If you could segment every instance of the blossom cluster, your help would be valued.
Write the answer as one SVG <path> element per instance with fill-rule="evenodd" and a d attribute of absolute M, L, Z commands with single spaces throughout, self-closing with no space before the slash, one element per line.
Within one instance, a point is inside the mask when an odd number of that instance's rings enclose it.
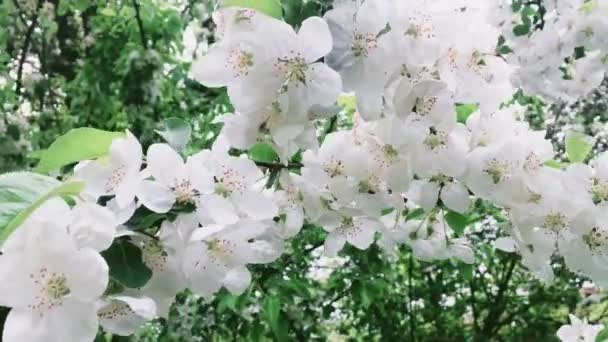
<path fill-rule="evenodd" d="M 192 77 L 208 87 L 226 87 L 235 112 L 222 118 L 223 128 L 213 147 L 184 158 L 171 144 L 154 144 L 145 151 L 130 131 L 113 141 L 107 157 L 78 163 L 72 179 L 85 182 L 83 193 L 67 202 L 59 198 L 45 202 L 2 246 L 0 271 L 16 281 L 2 283 L 0 304 L 12 307 L 3 335 L 6 341 L 93 341 L 99 323 L 108 332 L 127 336 L 146 320 L 165 315 L 176 294 L 187 288 L 208 299 L 223 287 L 236 295 L 245 292 L 252 279 L 247 265 L 273 262 L 284 252 L 286 240 L 295 237 L 306 223 L 322 227 L 327 233 L 323 248 L 327 255 L 336 255 L 348 244 L 363 250 L 375 242 L 389 253 L 398 245 L 408 245 L 417 258 L 428 261 L 451 258 L 474 263 L 474 251 L 465 234 L 454 230 L 446 217 L 470 212 L 474 198 L 485 200 L 504 209 L 510 221 L 502 227 L 508 235 L 495 241 L 498 248 L 521 254 L 524 265 L 547 283 L 552 280 L 551 256 L 562 255 L 570 269 L 607 284 L 608 227 L 605 218 L 608 199 L 608 154 L 601 155 L 588 165 L 576 162 L 560 169 L 550 164 L 556 153 L 543 131 L 533 131 L 523 118 L 524 107 L 505 106 L 520 85 L 532 90 L 551 91 L 537 82 L 559 82 L 542 73 L 526 54 L 535 52 L 547 57 L 541 30 L 530 38 L 537 50 L 520 45 L 508 59 L 495 52 L 503 27 L 492 23 L 500 14 L 492 4 L 466 0 L 448 1 L 337 1 L 325 16 L 307 18 L 297 30 L 284 22 L 249 9 L 229 7 L 214 13 L 219 40 L 192 66 Z M 592 86 L 603 71 L 585 71 L 597 63 L 593 51 L 602 41 L 561 31 L 566 24 L 604 9 L 581 2 L 571 11 L 564 3 L 548 8 L 547 25 L 573 48 L 588 38 L 589 54 L 570 65 L 578 71 L 568 87 Z M 137 250 L 152 275 L 145 285 L 115 289 L 106 251 L 119 243 Z M 320 130 L 318 122 L 334 120 L 338 98 L 345 91 L 355 97 L 357 110 L 348 129 L 336 131 Z M 261 140 L 271 145 L 279 156 L 279 163 L 257 163 L 238 151 L 249 150 Z M 152 234 L 131 224 L 143 213 L 158 218 Z M 472 103 L 479 109 L 467 117 L 458 117 L 456 107 Z M 560 71 L 561 60 L 545 62 Z M 585 21 L 585 25 L 602 25 L 599 13 L 596 21 Z M 507 36 L 509 42 L 517 43 L 524 38 Z M 294 155 L 302 156 L 296 164 L 291 161 Z M 571 91 L 547 94 L 558 97 Z"/>
<path fill-rule="evenodd" d="M 600 85 L 607 70 L 608 43 L 606 34 L 608 27 L 605 19 L 608 14 L 608 5 L 605 1 L 569 0 L 549 0 L 542 3 L 543 7 L 541 10 L 540 3 L 529 6 L 527 12 L 514 14 L 512 10 L 515 6 L 522 7 L 524 2 L 496 2 L 493 20 L 501 31 L 512 53 L 505 56 L 508 62 L 518 67 L 513 79 L 515 85 L 528 92 L 541 95 L 552 100 L 571 101 L 589 93 Z M 534 25 L 541 29 L 534 30 L 530 13 L 543 12 L 540 20 Z M 523 28 L 523 33 L 513 27 Z"/>

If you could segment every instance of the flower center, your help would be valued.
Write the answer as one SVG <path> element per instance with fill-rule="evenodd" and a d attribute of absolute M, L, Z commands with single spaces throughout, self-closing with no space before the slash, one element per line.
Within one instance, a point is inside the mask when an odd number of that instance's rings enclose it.
<path fill-rule="evenodd" d="M 144 264 L 150 268 L 155 272 L 160 272 L 164 271 L 167 263 L 168 255 L 162 247 L 159 242 L 151 239 L 148 239 L 141 248 L 142 252 L 142 257 Z"/>
<path fill-rule="evenodd" d="M 114 169 L 112 173 L 106 182 L 105 187 L 105 191 L 108 193 L 114 192 L 123 181 L 126 175 L 126 166 L 122 165 L 115 169 Z"/>
<path fill-rule="evenodd" d="M 608 182 L 604 182 L 594 177 L 593 182 L 591 188 L 591 193 L 595 204 L 598 204 L 605 201 L 608 201 Z"/>
<path fill-rule="evenodd" d="M 426 137 L 423 142 L 423 144 L 430 148 L 432 150 L 434 150 L 438 148 L 444 148 L 447 143 L 447 138 L 446 134 L 442 131 L 438 131 L 433 128 L 431 128 L 429 133 Z"/>
<path fill-rule="evenodd" d="M 112 320 L 118 318 L 124 318 L 134 313 L 130 306 L 123 302 L 116 301 L 112 301 L 109 305 L 105 307 L 98 312 L 98 317 L 102 319 Z"/>
<path fill-rule="evenodd" d="M 567 220 L 565 216 L 561 213 L 551 213 L 547 215 L 546 215 L 544 219 L 543 227 L 557 233 L 561 231 L 567 227 Z"/>
<path fill-rule="evenodd" d="M 341 160 L 336 160 L 332 158 L 332 160 L 325 166 L 324 171 L 332 178 L 339 176 L 344 174 L 344 166 Z"/>
<path fill-rule="evenodd" d="M 234 77 L 238 77 L 247 76 L 254 65 L 254 57 L 253 53 L 241 50 L 242 49 L 233 49 L 229 51 L 226 67 L 233 70 Z"/>
<path fill-rule="evenodd" d="M 605 255 L 607 251 L 608 241 L 608 234 L 604 234 L 606 233 L 598 227 L 593 227 L 591 231 L 587 234 L 583 236 L 583 240 L 588 246 L 592 254 L 599 255 Z"/>
<path fill-rule="evenodd" d="M 171 188 L 175 195 L 177 203 L 183 204 L 194 203 L 194 199 L 200 194 L 197 190 L 192 188 L 191 180 L 187 179 L 183 179 L 179 180 L 176 179 L 173 187 Z"/>
<path fill-rule="evenodd" d="M 214 254 L 218 256 L 227 256 L 231 255 L 236 248 L 236 244 L 228 240 L 224 239 L 215 239 L 206 243 L 209 250 Z"/>
<path fill-rule="evenodd" d="M 37 311 L 41 318 L 46 311 L 50 310 L 63 304 L 63 298 L 67 296 L 71 293 L 67 278 L 63 273 L 50 272 L 46 267 L 41 267 L 38 272 L 30 274 L 30 278 L 39 289 L 39 294 L 35 296 L 33 304 L 28 305 L 29 310 Z"/>
<path fill-rule="evenodd" d="M 53 274 L 47 283 L 46 291 L 48 296 L 51 300 L 59 300 L 64 297 L 70 294 L 70 289 L 68 285 L 67 278 L 63 275 Z"/>
<path fill-rule="evenodd" d="M 432 19 L 430 15 L 418 12 L 417 11 L 414 15 L 409 18 L 410 24 L 405 34 L 411 36 L 415 38 L 423 38 L 430 39 L 435 37 L 434 29 Z"/>
<path fill-rule="evenodd" d="M 371 34 L 367 34 L 355 33 L 353 42 L 351 46 L 352 51 L 354 56 L 358 58 L 361 57 L 368 57 L 370 50 L 377 48 L 378 44 L 376 37 Z"/>
<path fill-rule="evenodd" d="M 526 158 L 524 165 L 524 169 L 527 171 L 535 171 L 540 170 L 543 164 L 540 158 L 533 152 L 531 152 Z"/>
<path fill-rule="evenodd" d="M 287 56 L 283 58 L 278 58 L 276 64 L 275 62 L 275 67 L 279 70 L 280 74 L 284 74 L 287 83 L 301 83 L 306 84 L 306 74 L 308 70 L 309 65 L 299 52 L 291 51 L 291 56 Z"/>
<path fill-rule="evenodd" d="M 491 177 L 494 184 L 497 184 L 506 179 L 510 176 L 510 166 L 509 162 L 505 161 L 501 161 L 497 159 L 493 158 L 487 162 L 487 167 L 483 171 Z"/>
<path fill-rule="evenodd" d="M 388 160 L 392 161 L 396 160 L 399 156 L 399 152 L 393 145 L 387 144 L 383 146 L 382 149 L 384 155 Z"/>
<path fill-rule="evenodd" d="M 421 97 L 417 98 L 415 104 L 414 112 L 420 116 L 425 116 L 429 114 L 432 110 L 436 103 L 438 99 L 438 98 L 434 96 L 432 97 L 427 97 L 429 98 Z"/>

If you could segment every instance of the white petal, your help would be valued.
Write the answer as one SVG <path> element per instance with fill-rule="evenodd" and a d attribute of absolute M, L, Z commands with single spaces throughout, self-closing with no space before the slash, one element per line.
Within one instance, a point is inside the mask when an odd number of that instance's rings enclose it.
<path fill-rule="evenodd" d="M 224 46 L 214 46 L 209 49 L 208 53 L 193 62 L 191 68 L 192 72 L 192 76 L 195 80 L 208 87 L 222 87 L 228 85 L 232 79 L 232 72 L 227 68 L 229 55 Z"/>
<path fill-rule="evenodd" d="M 347 234 L 346 238 L 348 242 L 357 248 L 363 250 L 367 249 L 374 241 L 374 237 L 376 229 L 375 225 L 380 223 L 375 223 L 375 222 L 363 219 L 365 220 L 356 220 L 355 223 L 356 227 Z"/>
<path fill-rule="evenodd" d="M 132 334 L 147 321 L 153 319 L 156 315 L 156 304 L 152 299 L 145 297 L 116 296 L 111 298 L 107 305 L 101 308 L 98 312 L 100 319 L 100 325 L 108 332 L 122 336 L 128 336 Z"/>
<path fill-rule="evenodd" d="M 219 224 L 233 224 L 238 222 L 239 218 L 233 205 L 232 202 L 225 198 L 214 194 L 204 197 L 198 208 L 198 212 L 202 220 L 207 220 L 210 218 L 215 222 Z"/>
<path fill-rule="evenodd" d="M 26 261 L 26 254 L 21 251 L 10 251 L 0 255 L 0 275 L 1 279 L 8 279 L 12 280 L 0 282 L 0 305 L 11 307 L 25 307 L 35 302 L 34 298 L 38 293 L 38 289 L 29 277 L 28 264 Z"/>
<path fill-rule="evenodd" d="M 304 21 L 301 26 L 298 33 L 298 39 L 301 51 L 302 51 L 307 62 L 311 63 L 316 61 L 330 52 L 332 48 L 333 42 L 332 37 L 327 24 L 324 20 L 318 17 L 310 17 Z"/>
<path fill-rule="evenodd" d="M 224 286 L 234 295 L 239 295 L 243 293 L 247 289 L 251 282 L 251 275 L 248 269 L 244 266 L 240 266 L 229 270 L 226 275 L 223 281 Z"/>
<path fill-rule="evenodd" d="M 116 190 L 115 195 L 116 202 L 119 208 L 123 209 L 131 205 L 135 199 L 136 193 L 141 183 L 141 181 L 138 174 L 131 174 L 126 176 L 125 175 L 125 180 L 120 184 Z"/>
<path fill-rule="evenodd" d="M 104 292 L 107 286 L 109 279 L 109 269 L 107 264 L 103 257 L 95 251 L 87 248 L 78 251 L 71 259 L 69 265 L 63 265 L 65 274 L 67 278 L 70 289 L 70 294 L 75 297 L 83 301 L 93 301 L 99 298 Z"/>
<path fill-rule="evenodd" d="M 518 249 L 517 245 L 514 239 L 510 237 L 500 237 L 495 240 L 494 245 L 495 248 L 503 251 L 509 253 L 515 253 Z"/>
<path fill-rule="evenodd" d="M 109 156 L 113 166 L 120 166 L 125 168 L 129 172 L 140 171 L 142 160 L 142 154 L 143 156 L 142 148 L 138 140 L 133 136 L 131 132 L 127 131 L 125 138 L 118 138 L 113 141 L 110 147 Z"/>
<path fill-rule="evenodd" d="M 324 253 L 329 256 L 336 256 L 340 250 L 341 251 L 345 244 L 346 240 L 344 236 L 335 232 L 331 232 L 326 238 L 324 244 Z"/>
<path fill-rule="evenodd" d="M 167 213 L 172 207 L 176 200 L 174 193 L 166 186 L 158 182 L 149 180 L 143 180 L 140 185 L 137 194 L 138 198 L 143 205 L 150 210 L 156 213 Z"/>
<path fill-rule="evenodd" d="M 437 203 L 439 192 L 439 186 L 434 182 L 430 182 L 423 180 L 417 180 L 412 182 L 410 189 L 408 193 L 407 197 L 410 198 L 423 208 L 429 210 L 435 207 Z"/>
<path fill-rule="evenodd" d="M 10 311 L 5 324 L 5 328 L 3 334 L 3 341 L 14 342 L 63 342 L 67 341 L 74 342 L 89 342 L 94 340 L 98 329 L 98 322 L 93 303 L 86 304 L 68 300 L 61 305 L 50 311 L 43 318 L 34 312 L 18 309 L 14 309 Z"/>
<path fill-rule="evenodd" d="M 182 157 L 172 148 L 167 144 L 154 144 L 149 147 L 147 154 L 147 166 L 155 180 L 167 186 L 171 186 L 175 182 L 177 174 L 183 169 L 184 163 Z"/>
<path fill-rule="evenodd" d="M 452 182 L 448 183 L 442 188 L 440 197 L 443 202 L 448 208 L 457 212 L 462 213 L 466 212 L 469 208 L 471 203 L 470 197 L 468 191 L 462 184 L 458 183 Z"/>
<path fill-rule="evenodd" d="M 235 194 L 232 198 L 233 201 L 241 211 L 247 214 L 251 218 L 259 220 L 271 219 L 278 215 L 278 207 L 275 202 L 271 199 L 258 192 L 247 191 L 241 194 Z"/>
<path fill-rule="evenodd" d="M 97 251 L 102 251 L 108 248 L 111 244 L 115 237 L 118 223 L 115 215 L 108 209 L 92 203 L 80 203 L 74 207 L 72 212 L 74 217 L 72 222 L 69 227 L 69 231 L 79 248 L 91 248 Z"/>

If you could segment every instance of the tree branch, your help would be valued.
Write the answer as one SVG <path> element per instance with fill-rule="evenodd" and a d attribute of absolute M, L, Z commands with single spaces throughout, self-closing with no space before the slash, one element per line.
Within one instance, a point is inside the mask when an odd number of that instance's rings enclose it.
<path fill-rule="evenodd" d="M 415 318 L 413 310 L 413 288 L 412 284 L 413 278 L 413 267 L 414 265 L 412 253 L 410 252 L 408 263 L 408 312 L 410 329 L 409 333 L 410 341 L 415 342 Z"/>
<path fill-rule="evenodd" d="M 145 49 L 148 49 L 147 39 L 146 38 L 144 29 L 143 24 L 140 13 L 140 6 L 137 0 L 132 0 L 132 3 L 135 10 L 135 17 L 138 25 L 140 37 L 142 44 Z"/>
<path fill-rule="evenodd" d="M 21 95 L 22 85 L 23 69 L 31 43 L 33 36 L 34 30 L 37 25 L 39 12 L 42 6 L 42 1 L 38 0 L 36 10 L 31 19 L 31 23 L 26 32 L 24 43 L 22 48 L 21 55 L 19 60 L 17 73 L 16 86 L 15 92 L 18 98 Z"/>

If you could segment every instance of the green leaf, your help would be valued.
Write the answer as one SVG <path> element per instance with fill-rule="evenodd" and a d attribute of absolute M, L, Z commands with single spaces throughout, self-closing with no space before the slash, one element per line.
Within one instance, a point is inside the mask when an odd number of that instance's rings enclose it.
<path fill-rule="evenodd" d="M 598 342 L 604 342 L 608 340 L 608 327 L 606 327 L 597 335 L 595 341 Z"/>
<path fill-rule="evenodd" d="M 78 194 L 84 189 L 84 184 L 80 182 L 76 182 L 62 183 L 53 178 L 33 173 L 25 172 L 17 172 L 0 175 L 0 243 L 4 241 L 38 208 L 49 199 L 59 196 L 69 196 Z"/>
<path fill-rule="evenodd" d="M 425 210 L 421 208 L 418 208 L 410 212 L 406 215 L 406 221 L 414 220 L 419 218 L 423 216 L 425 214 Z"/>
<path fill-rule="evenodd" d="M 587 157 L 592 150 L 593 146 L 590 137 L 578 132 L 570 132 L 566 137 L 565 146 L 566 144 L 566 154 L 569 160 L 574 163 L 579 162 L 584 162 Z"/>
<path fill-rule="evenodd" d="M 275 334 L 280 331 L 281 331 L 279 319 L 281 315 L 281 303 L 277 297 L 273 296 L 269 296 L 264 300 L 264 304 L 263 308 L 264 312 L 264 317 L 268 323 L 270 327 Z"/>
<path fill-rule="evenodd" d="M 473 280 L 474 273 L 473 270 L 473 266 L 471 265 L 465 264 L 461 264 L 460 269 L 460 271 L 463 277 L 466 281 L 470 281 Z"/>
<path fill-rule="evenodd" d="M 449 226 L 459 235 L 463 233 L 465 228 L 468 224 L 468 217 L 456 212 L 450 211 L 444 216 L 444 217 Z"/>
<path fill-rule="evenodd" d="M 279 157 L 277 153 L 273 148 L 273 147 L 266 143 L 256 143 L 249 151 L 249 158 L 256 162 L 272 163 L 278 161 L 279 161 Z"/>
<path fill-rule="evenodd" d="M 530 27 L 529 25 L 521 24 L 519 25 L 515 25 L 517 26 L 513 27 L 513 33 L 517 36 L 522 36 L 527 35 L 530 31 Z"/>
<path fill-rule="evenodd" d="M 549 160 L 548 160 L 543 164 L 546 166 L 557 169 L 561 169 L 566 166 L 567 166 L 567 163 L 560 162 L 553 159 Z"/>
<path fill-rule="evenodd" d="M 222 7 L 227 7 L 234 6 L 254 9 L 260 12 L 275 18 L 280 19 L 282 18 L 282 9 L 281 4 L 279 0 L 223 0 L 221 3 Z"/>
<path fill-rule="evenodd" d="M 465 124 L 469 116 L 471 116 L 478 109 L 478 105 L 476 104 L 470 103 L 472 104 L 460 104 L 456 106 L 457 117 L 457 121 L 461 123 Z"/>
<path fill-rule="evenodd" d="M 109 249 L 101 253 L 108 264 L 110 269 L 109 272 L 111 279 L 128 288 L 139 288 L 144 286 L 152 276 L 152 271 L 144 264 L 141 250 L 126 239 L 120 239 L 115 241 Z"/>
<path fill-rule="evenodd" d="M 126 136 L 121 132 L 111 132 L 90 128 L 76 128 L 61 136 L 54 141 L 48 149 L 31 154 L 40 159 L 36 169 L 37 172 L 46 173 L 56 170 L 62 167 L 79 161 L 96 158 L 107 155 L 111 144 L 114 139 Z"/>
<path fill-rule="evenodd" d="M 164 138 L 167 143 L 173 147 L 176 151 L 182 151 L 187 145 L 190 140 L 191 136 L 192 129 L 190 124 L 184 120 L 179 118 L 172 117 L 164 120 L 163 123 L 163 130 L 156 130 L 155 132 Z"/>

